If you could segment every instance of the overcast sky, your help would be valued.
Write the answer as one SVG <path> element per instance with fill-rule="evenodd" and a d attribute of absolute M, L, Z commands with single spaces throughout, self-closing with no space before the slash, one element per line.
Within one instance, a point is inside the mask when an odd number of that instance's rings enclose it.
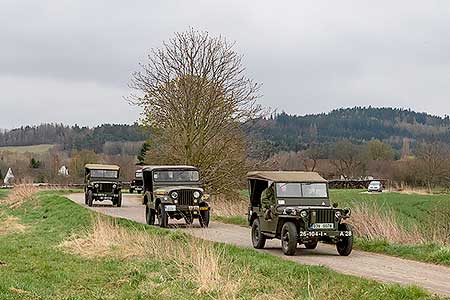
<path fill-rule="evenodd" d="M 183 31 L 191 27 L 235 40 L 238 51 L 243 54 L 248 76 L 263 84 L 261 103 L 281 111 L 298 114 L 326 112 L 338 107 L 361 106 L 388 106 L 408 108 L 440 115 L 450 114 L 450 1 L 362 1 L 330 1 L 192 0 L 131 1 L 59 0 L 0 0 L 0 128 L 11 128 L 22 125 L 49 122 L 62 122 L 66 124 L 95 125 L 102 123 L 132 123 L 138 119 L 139 110 L 131 106 L 122 98 L 130 93 L 127 85 L 132 71 L 136 70 L 150 48 L 158 47 L 176 31 Z"/>

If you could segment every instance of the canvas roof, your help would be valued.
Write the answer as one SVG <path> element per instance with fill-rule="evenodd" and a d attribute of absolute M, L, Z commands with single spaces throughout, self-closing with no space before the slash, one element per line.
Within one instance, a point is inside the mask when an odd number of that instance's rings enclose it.
<path fill-rule="evenodd" d="M 105 170 L 113 170 L 117 171 L 121 168 L 120 167 L 116 165 L 112 165 L 96 164 L 86 164 L 85 167 L 87 169 Z"/>
<path fill-rule="evenodd" d="M 165 169 L 174 170 L 181 169 L 194 170 L 198 170 L 197 168 L 193 166 L 183 165 L 148 165 L 143 167 L 143 171 L 150 171 L 160 169 Z"/>
<path fill-rule="evenodd" d="M 299 182 L 320 183 L 325 183 L 328 181 L 318 174 L 319 173 L 313 172 L 289 171 L 252 171 L 247 174 L 248 179 L 255 179 L 268 181 L 279 182 Z"/>

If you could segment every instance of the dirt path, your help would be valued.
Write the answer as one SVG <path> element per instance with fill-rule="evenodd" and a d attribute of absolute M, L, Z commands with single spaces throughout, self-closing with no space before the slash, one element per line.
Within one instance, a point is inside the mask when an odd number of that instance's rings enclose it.
<path fill-rule="evenodd" d="M 339 257 L 334 246 L 320 244 L 316 250 L 307 250 L 303 248 L 299 248 L 296 256 L 289 257 L 282 254 L 279 241 L 268 241 L 265 249 L 259 251 L 272 254 L 297 263 L 326 266 L 341 273 L 359 276 L 386 282 L 392 282 L 404 285 L 414 285 L 421 286 L 433 293 L 450 296 L 450 268 L 407 260 L 388 256 L 359 251 L 353 251 L 349 257 Z M 239 226 L 212 222 L 208 229 L 194 228 L 185 228 L 180 224 L 172 226 L 184 230 L 195 236 L 208 240 L 232 244 L 243 247 L 251 247 L 250 229 Z M 126 218 L 145 224 L 145 211 L 141 203 L 141 197 L 126 194 L 121 208 L 113 207 L 108 201 L 103 204 L 97 201 L 91 209 L 101 213 L 116 217 Z M 84 194 L 72 194 L 67 197 L 84 207 Z"/>

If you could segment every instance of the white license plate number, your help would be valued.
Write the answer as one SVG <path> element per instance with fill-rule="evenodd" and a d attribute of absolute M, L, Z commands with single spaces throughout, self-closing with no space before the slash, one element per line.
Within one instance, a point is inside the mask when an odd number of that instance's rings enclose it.
<path fill-rule="evenodd" d="M 333 229 L 334 227 L 334 223 L 316 223 L 312 225 L 312 228 L 315 229 Z"/>
<path fill-rule="evenodd" d="M 174 205 L 166 205 L 165 207 L 165 211 L 170 212 L 176 211 L 176 206 Z"/>

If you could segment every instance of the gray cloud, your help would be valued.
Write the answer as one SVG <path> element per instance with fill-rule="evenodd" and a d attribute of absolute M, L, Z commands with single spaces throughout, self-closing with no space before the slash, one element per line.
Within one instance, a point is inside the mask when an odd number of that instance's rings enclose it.
<path fill-rule="evenodd" d="M 301 114 L 328 111 L 336 107 L 362 105 L 406 107 L 441 115 L 450 113 L 449 101 L 450 83 L 450 29 L 448 22 L 450 3 L 443 1 L 371 1 L 365 0 L 343 1 L 244 1 L 231 0 L 209 1 L 124 1 L 27 0 L 3 0 L 0 4 L 0 104 L 3 113 L 0 122 L 0 128 L 10 128 L 24 124 L 37 124 L 43 122 L 58 122 L 94 125 L 105 122 L 132 122 L 138 119 L 139 110 L 122 100 L 129 92 L 127 85 L 130 75 L 151 47 L 157 47 L 176 31 L 186 30 L 190 26 L 235 40 L 238 51 L 244 54 L 248 75 L 263 84 L 261 103 L 288 112 Z M 107 115 L 99 115 L 106 109 Z"/>

